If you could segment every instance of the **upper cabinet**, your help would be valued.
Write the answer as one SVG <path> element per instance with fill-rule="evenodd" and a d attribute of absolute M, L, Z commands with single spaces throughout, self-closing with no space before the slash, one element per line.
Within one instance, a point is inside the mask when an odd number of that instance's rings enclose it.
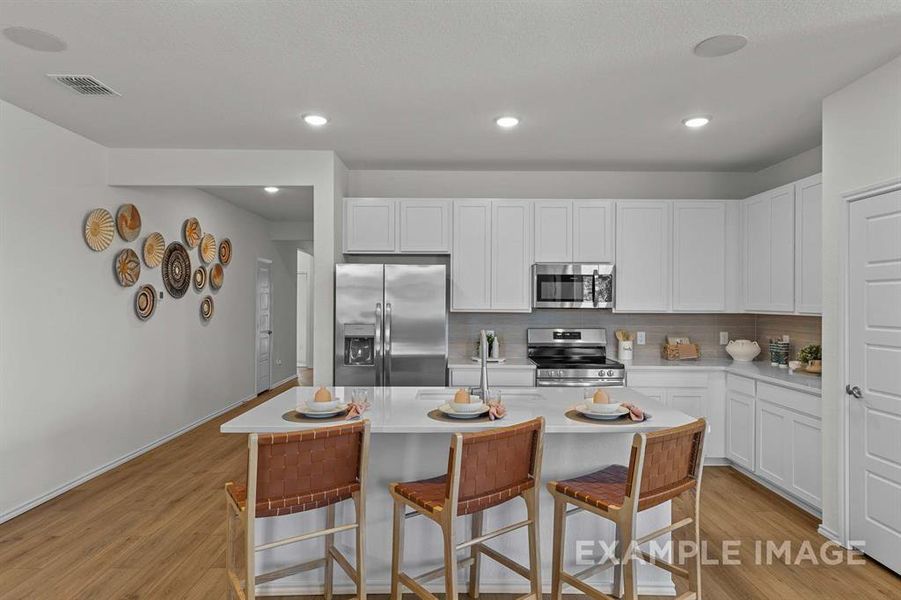
<path fill-rule="evenodd" d="M 534 200 L 534 260 L 538 263 L 567 263 L 571 262 L 604 263 L 614 262 L 614 202 L 610 200 Z"/>
<path fill-rule="evenodd" d="M 667 312 L 671 305 L 671 239 L 672 201 L 631 200 L 616 202 L 616 249 L 615 282 L 615 307 L 618 312 Z"/>
<path fill-rule="evenodd" d="M 491 309 L 491 261 L 492 219 L 491 200 L 457 200 L 453 202 L 454 228 L 451 262 L 451 310 L 487 311 Z"/>
<path fill-rule="evenodd" d="M 709 312 L 722 312 L 727 310 L 726 284 L 727 280 L 727 201 L 680 201 L 673 202 L 673 242 L 672 251 L 673 273 L 672 306 L 674 311 Z"/>
<path fill-rule="evenodd" d="M 795 189 L 793 183 L 757 195 L 742 201 L 741 234 L 742 243 L 743 307 L 746 311 L 777 312 L 794 312 L 794 284 L 795 268 L 794 245 Z"/>
<path fill-rule="evenodd" d="M 822 254 L 822 190 L 821 175 L 817 174 L 795 183 L 795 287 L 796 311 L 800 313 L 818 314 L 822 312 L 821 300 L 822 272 L 821 260 Z"/>
<path fill-rule="evenodd" d="M 451 204 L 449 200 L 437 199 L 346 198 L 344 202 L 344 252 L 350 254 L 365 254 L 369 253 L 384 254 L 406 253 L 415 254 L 445 254 L 451 251 Z"/>

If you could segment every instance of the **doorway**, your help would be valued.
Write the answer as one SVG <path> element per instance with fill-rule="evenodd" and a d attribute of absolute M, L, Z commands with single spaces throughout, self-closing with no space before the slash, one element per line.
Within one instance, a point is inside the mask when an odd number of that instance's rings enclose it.
<path fill-rule="evenodd" d="M 258 258 L 256 268 L 255 355 L 255 390 L 258 395 L 271 389 L 272 378 L 271 374 L 272 362 L 271 358 L 272 338 L 273 333 L 271 321 L 272 305 L 272 287 L 271 278 L 272 260 Z"/>
<path fill-rule="evenodd" d="M 313 373 L 312 369 L 313 361 L 313 318 L 312 295 L 311 291 L 313 278 L 313 257 L 307 252 L 297 249 L 297 294 L 296 335 L 297 345 L 296 356 L 299 385 L 313 385 Z"/>

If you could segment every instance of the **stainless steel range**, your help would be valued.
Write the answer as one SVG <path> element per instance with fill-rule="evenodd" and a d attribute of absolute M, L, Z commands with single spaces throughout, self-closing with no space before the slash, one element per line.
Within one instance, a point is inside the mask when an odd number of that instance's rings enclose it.
<path fill-rule="evenodd" d="M 582 329 L 563 329 L 529 328 L 527 334 L 528 356 L 537 366 L 537 386 L 590 387 L 621 387 L 625 385 L 626 376 L 623 364 L 606 357 L 606 330 L 602 328 Z"/>

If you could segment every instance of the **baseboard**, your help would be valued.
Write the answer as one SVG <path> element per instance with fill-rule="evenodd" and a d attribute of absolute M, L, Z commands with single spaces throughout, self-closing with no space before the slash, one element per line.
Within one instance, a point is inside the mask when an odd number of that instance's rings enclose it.
<path fill-rule="evenodd" d="M 821 523 L 817 530 L 819 534 L 842 547 L 848 549 L 853 549 L 844 543 L 840 538 L 838 534 Z"/>
<path fill-rule="evenodd" d="M 322 595 L 324 591 L 322 585 L 305 585 L 269 583 L 257 586 L 256 595 L 263 596 Z M 484 582 L 479 585 L 480 594 L 524 594 L 529 592 L 528 583 L 500 582 Z M 655 585 L 639 585 L 637 591 L 640 596 L 676 596 L 675 586 L 671 584 L 657 584 Z M 367 582 L 366 589 L 367 594 L 390 594 L 390 582 Z M 351 584 L 339 584 L 334 586 L 334 594 L 356 594 L 356 588 Z M 444 593 L 444 587 L 443 580 L 439 582 L 425 585 L 426 589 L 434 593 Z M 608 594 L 613 593 L 612 584 L 599 584 L 597 589 Z M 542 586 L 543 592 L 549 594 L 551 590 L 550 581 L 545 581 Z"/>
<path fill-rule="evenodd" d="M 295 373 L 294 375 L 284 378 L 284 379 L 274 383 L 272 383 L 269 391 L 279 387 L 292 380 L 296 380 L 299 376 Z"/>
<path fill-rule="evenodd" d="M 705 466 L 715 467 L 724 466 L 732 466 L 731 462 L 728 458 L 722 457 L 706 457 L 704 462 Z"/>
<path fill-rule="evenodd" d="M 181 435 L 255 398 L 256 394 L 242 399 L 196 420 L 185 426 L 167 435 L 141 447 L 121 457 L 89 471 L 81 476 L 62 485 L 34 499 L 20 505 L 0 515 L 0 523 L 3 523 L 28 511 L 88 481 Z"/>

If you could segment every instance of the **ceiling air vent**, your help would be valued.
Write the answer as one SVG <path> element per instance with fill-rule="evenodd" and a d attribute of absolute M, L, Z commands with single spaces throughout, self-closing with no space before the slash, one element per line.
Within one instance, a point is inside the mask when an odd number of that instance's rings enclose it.
<path fill-rule="evenodd" d="M 55 74 L 50 74 L 47 76 L 82 95 L 101 96 L 120 96 L 120 94 L 96 79 L 87 75 Z"/>

